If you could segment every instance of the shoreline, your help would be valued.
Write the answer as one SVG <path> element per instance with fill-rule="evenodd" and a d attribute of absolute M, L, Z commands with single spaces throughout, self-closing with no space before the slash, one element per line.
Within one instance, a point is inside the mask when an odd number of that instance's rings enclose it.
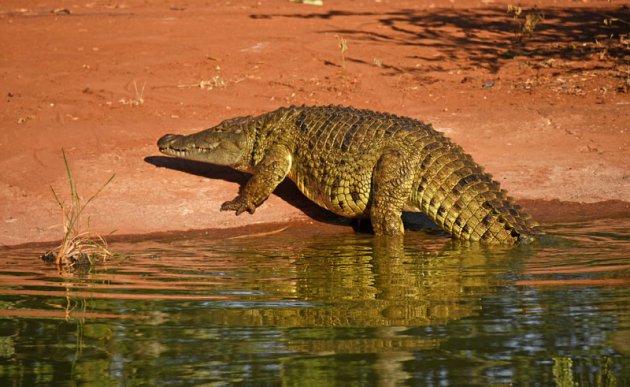
<path fill-rule="evenodd" d="M 150 240 L 202 238 L 231 240 L 240 238 L 259 237 L 279 233 L 298 233 L 302 235 L 352 233 L 356 232 L 351 224 L 352 220 L 331 214 L 326 220 L 316 220 L 307 218 L 285 222 L 260 223 L 234 227 L 158 231 L 147 233 L 133 233 L 101 235 L 108 243 L 128 242 L 135 243 Z M 562 202 L 558 200 L 521 200 L 517 202 L 523 205 L 527 212 L 545 228 L 562 224 L 580 223 L 608 219 L 630 218 L 630 202 L 612 200 L 594 203 Z M 13 245 L 0 245 L 0 250 L 23 249 L 21 248 L 53 247 L 59 240 L 26 242 Z M 409 229 L 406 233 L 417 232 Z"/>

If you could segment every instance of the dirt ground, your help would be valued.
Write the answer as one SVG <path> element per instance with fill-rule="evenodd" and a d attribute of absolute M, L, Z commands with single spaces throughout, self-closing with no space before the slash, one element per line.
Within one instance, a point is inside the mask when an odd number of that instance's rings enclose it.
<path fill-rule="evenodd" d="M 342 104 L 405 115 L 431 123 L 459 143 L 543 224 L 607 216 L 630 216 L 630 35 L 630 9 L 625 1 L 579 1 L 545 0 L 520 2 L 523 12 L 516 16 L 503 1 L 418 0 L 324 1 L 323 7 L 278 0 L 256 1 L 46 1 L 2 0 L 0 8 L 0 246 L 61 239 L 61 214 L 50 188 L 68 198 L 67 180 L 61 149 L 66 151 L 74 179 L 85 200 L 113 174 L 115 178 L 86 210 L 90 230 L 108 235 L 144 234 L 169 231 L 217 229 L 291 222 L 310 222 L 321 227 L 339 221 L 306 200 L 293 185 L 285 182 L 253 216 L 219 212 L 220 203 L 233 198 L 248 176 L 224 168 L 170 159 L 157 153 L 156 140 L 166 132 L 191 133 L 235 116 L 257 114 L 292 104 Z"/>

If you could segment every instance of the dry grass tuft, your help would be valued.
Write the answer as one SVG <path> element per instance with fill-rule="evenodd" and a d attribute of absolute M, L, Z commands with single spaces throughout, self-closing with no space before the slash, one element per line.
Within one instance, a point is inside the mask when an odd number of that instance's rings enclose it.
<path fill-rule="evenodd" d="M 515 33 L 517 42 L 522 42 L 525 38 L 533 35 L 536 28 L 545 18 L 544 13 L 536 7 L 528 10 L 525 10 L 519 6 L 508 5 L 507 10 L 508 14 L 512 15 L 516 29 Z"/>
<path fill-rule="evenodd" d="M 337 41 L 341 56 L 342 63 L 342 67 L 345 68 L 345 64 L 346 62 L 345 58 L 345 54 L 348 50 L 348 44 L 347 40 L 343 37 L 339 35 L 335 35 Z"/>
<path fill-rule="evenodd" d="M 51 185 L 51 189 L 57 204 L 61 208 L 63 219 L 63 236 L 60 245 L 53 249 L 42 255 L 42 259 L 48 262 L 54 262 L 61 267 L 71 267 L 88 265 L 90 266 L 99 260 L 103 260 L 113 255 L 111 251 L 109 250 L 105 241 L 100 235 L 90 233 L 89 231 L 83 231 L 81 222 L 84 210 L 102 191 L 113 179 L 115 175 L 112 175 L 103 186 L 84 203 L 78 193 L 76 183 L 72 176 L 67 158 L 64 151 L 62 150 L 70 191 L 70 195 L 69 202 L 63 201 Z"/>
<path fill-rule="evenodd" d="M 144 104 L 144 91 L 146 86 L 146 82 L 145 82 L 140 90 L 138 90 L 137 84 L 135 80 L 134 80 L 133 84 L 134 88 L 135 97 L 130 99 L 124 98 L 120 99 L 119 102 L 120 103 L 124 105 L 135 106 L 140 106 Z"/>

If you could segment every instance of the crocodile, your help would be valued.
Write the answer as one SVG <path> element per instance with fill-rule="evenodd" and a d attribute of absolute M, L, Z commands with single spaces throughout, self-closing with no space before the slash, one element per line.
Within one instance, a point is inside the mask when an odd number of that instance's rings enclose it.
<path fill-rule="evenodd" d="M 286 177 L 290 178 L 304 195 L 325 209 L 344 217 L 371 219 L 374 235 L 403 236 L 404 228 L 401 216 L 403 211 L 421 212 L 456 239 L 509 244 L 532 241 L 542 232 L 540 227 L 463 149 L 430 125 L 408 117 L 340 106 L 290 106 L 257 116 L 238 117 L 226 120 L 214 127 L 189 135 L 166 134 L 158 140 L 159 151 L 168 155 L 230 167 L 253 174 L 236 198 L 222 204 L 221 211 L 234 211 L 238 215 L 246 211 L 252 214 Z"/>

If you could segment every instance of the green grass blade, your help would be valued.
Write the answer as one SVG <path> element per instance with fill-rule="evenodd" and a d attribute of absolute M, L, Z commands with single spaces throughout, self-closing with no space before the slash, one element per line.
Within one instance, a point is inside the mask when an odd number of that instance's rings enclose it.
<path fill-rule="evenodd" d="M 83 207 L 84 208 L 96 197 L 97 197 L 106 186 L 110 184 L 110 182 L 114 179 L 115 175 L 114 173 L 91 197 L 87 200 Z"/>

